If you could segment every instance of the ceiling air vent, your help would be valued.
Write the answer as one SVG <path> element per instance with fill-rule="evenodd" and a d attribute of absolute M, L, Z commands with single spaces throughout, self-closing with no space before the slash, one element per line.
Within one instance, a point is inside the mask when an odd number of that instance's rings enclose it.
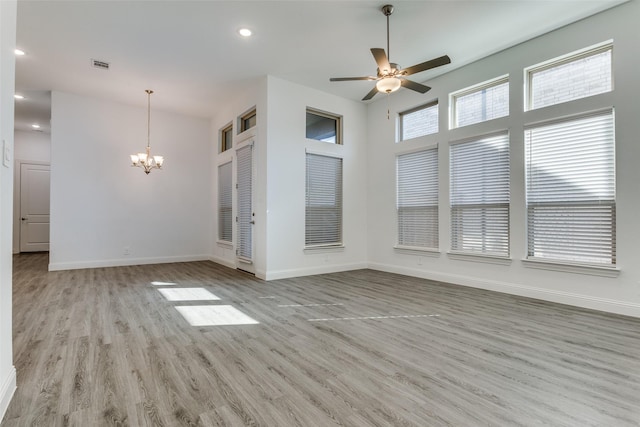
<path fill-rule="evenodd" d="M 107 62 L 99 60 L 93 59 L 91 59 L 92 66 L 99 69 L 108 70 L 110 66 L 111 65 Z"/>

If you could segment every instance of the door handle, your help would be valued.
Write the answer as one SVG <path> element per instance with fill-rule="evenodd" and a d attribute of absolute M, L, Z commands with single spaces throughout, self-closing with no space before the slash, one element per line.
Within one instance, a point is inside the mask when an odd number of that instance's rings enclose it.
<path fill-rule="evenodd" d="M 21 219 L 24 221 L 25 221 L 29 218 L 22 217 Z"/>

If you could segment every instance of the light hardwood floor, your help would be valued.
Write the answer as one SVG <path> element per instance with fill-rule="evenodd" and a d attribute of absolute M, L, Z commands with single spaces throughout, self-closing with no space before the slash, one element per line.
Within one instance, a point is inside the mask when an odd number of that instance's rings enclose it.
<path fill-rule="evenodd" d="M 14 350 L 19 388 L 0 426 L 126 426 L 335 426 L 640 426 L 640 320 L 517 297 L 367 270 L 265 282 L 249 275 L 208 262 L 91 269 L 48 273 L 45 253 L 14 257 Z M 192 326 L 177 309 L 178 305 L 236 310 L 260 323 L 229 326 Z M 159 289 L 204 288 L 220 299 L 209 301 L 169 301 Z M 192 299 L 203 291 L 188 290 Z"/>

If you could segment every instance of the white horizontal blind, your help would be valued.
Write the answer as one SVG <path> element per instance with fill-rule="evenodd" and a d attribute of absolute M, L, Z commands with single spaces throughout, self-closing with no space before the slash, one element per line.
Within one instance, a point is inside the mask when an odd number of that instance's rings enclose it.
<path fill-rule="evenodd" d="M 439 129 L 438 122 L 438 103 L 432 103 L 406 112 L 400 113 L 400 117 L 401 139 L 402 141 L 430 134 L 437 133 Z"/>
<path fill-rule="evenodd" d="M 342 244 L 342 158 L 306 153 L 306 198 L 305 221 L 305 243 L 306 247 L 315 246 L 327 246 Z"/>
<path fill-rule="evenodd" d="M 218 166 L 218 239 L 222 241 L 232 242 L 232 226 L 233 222 L 232 211 L 232 163 L 230 162 Z"/>
<path fill-rule="evenodd" d="M 397 206 L 398 228 L 398 245 L 410 247 L 420 247 L 437 249 L 439 245 L 438 230 L 438 149 L 434 148 L 397 156 Z"/>
<path fill-rule="evenodd" d="M 461 127 L 509 115 L 509 83 L 508 78 L 504 78 L 481 85 L 475 89 L 469 91 L 465 90 L 458 95 L 454 94 L 453 98 L 455 117 L 454 127 Z"/>
<path fill-rule="evenodd" d="M 533 67 L 528 71 L 529 85 L 529 108 L 534 109 L 612 91 L 612 46 L 608 45 L 589 52 L 579 54 L 542 67 Z"/>
<path fill-rule="evenodd" d="M 599 265 L 612 265 L 616 264 L 615 217 L 616 213 L 615 192 L 615 147 L 613 110 L 587 115 L 578 118 L 529 127 L 525 131 L 527 203 L 528 225 L 528 257 L 547 259 Z"/>
<path fill-rule="evenodd" d="M 236 154 L 237 158 L 237 184 L 238 222 L 237 226 L 238 230 L 237 249 L 237 255 L 246 260 L 252 260 L 252 227 L 251 223 L 253 220 L 252 195 L 252 154 L 253 146 L 250 144 L 237 150 Z"/>
<path fill-rule="evenodd" d="M 509 257 L 509 208 L 510 199 L 509 138 L 507 132 L 465 142 L 455 143 L 450 146 L 450 182 L 452 251 Z"/>

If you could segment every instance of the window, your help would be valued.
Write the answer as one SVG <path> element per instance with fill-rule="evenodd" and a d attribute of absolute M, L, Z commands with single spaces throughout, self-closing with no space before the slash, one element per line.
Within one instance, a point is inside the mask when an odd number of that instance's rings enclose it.
<path fill-rule="evenodd" d="M 239 128 L 241 133 L 257 125 L 257 116 L 255 108 L 250 111 L 239 118 Z"/>
<path fill-rule="evenodd" d="M 450 128 L 457 128 L 502 117 L 509 115 L 509 83 L 508 76 L 504 76 L 451 94 L 452 115 Z"/>
<path fill-rule="evenodd" d="M 417 152 L 399 155 L 397 159 L 397 206 L 398 228 L 398 246 L 438 249 L 438 229 L 438 151 L 435 147 Z"/>
<path fill-rule="evenodd" d="M 403 112 L 399 114 L 399 127 L 400 141 L 406 140 L 422 136 L 436 133 L 439 131 L 438 118 L 438 102 L 437 101 Z"/>
<path fill-rule="evenodd" d="M 224 128 L 220 131 L 220 152 L 223 152 L 232 148 L 232 124 L 230 123 Z"/>
<path fill-rule="evenodd" d="M 309 108 L 307 108 L 306 115 L 306 138 L 336 144 L 342 144 L 342 120 L 341 116 L 336 115 Z"/>
<path fill-rule="evenodd" d="M 322 246 L 337 246 L 342 244 L 342 159 L 318 154 L 306 153 L 306 201 L 305 224 L 305 247 Z"/>
<path fill-rule="evenodd" d="M 525 70 L 528 84 L 527 109 L 534 109 L 612 91 L 612 43 L 606 44 L 568 55 L 568 56 L 536 65 Z"/>
<path fill-rule="evenodd" d="M 481 254 L 505 257 L 509 257 L 509 205 L 510 199 L 509 138 L 507 132 L 461 142 L 453 143 L 450 147 L 450 180 L 452 251 L 475 254 Z"/>
<path fill-rule="evenodd" d="M 233 221 L 232 212 L 232 163 L 230 162 L 218 166 L 218 239 L 221 241 L 232 242 L 232 225 Z"/>
<path fill-rule="evenodd" d="M 528 257 L 533 258 L 612 266 L 616 263 L 615 218 L 615 168 L 614 117 L 612 109 L 604 112 L 528 127 L 525 132 L 526 168 L 526 192 L 528 223 Z"/>

